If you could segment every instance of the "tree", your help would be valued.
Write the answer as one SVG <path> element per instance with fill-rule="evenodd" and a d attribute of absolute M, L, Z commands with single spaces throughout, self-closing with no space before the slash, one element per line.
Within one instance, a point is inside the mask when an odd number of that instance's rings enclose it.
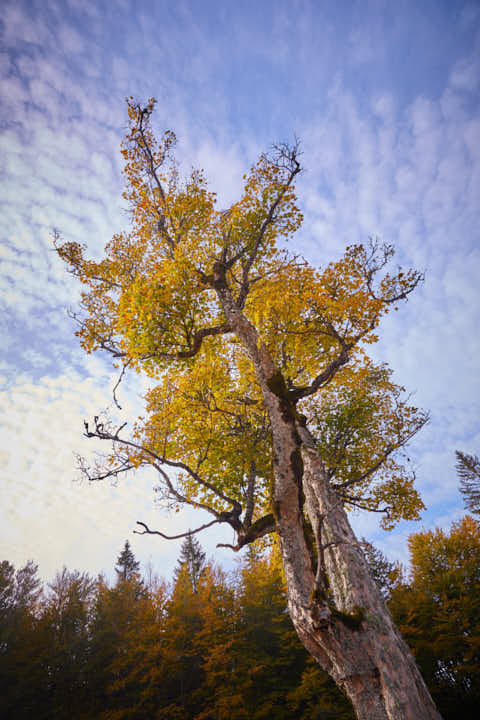
<path fill-rule="evenodd" d="M 202 666 L 204 654 L 202 645 L 197 641 L 204 624 L 204 599 L 201 591 L 202 575 L 195 590 L 188 566 L 184 563 L 177 572 L 172 592 L 166 607 L 165 628 L 165 640 L 163 650 L 163 684 L 168 693 L 169 704 L 164 706 L 165 718 L 193 718 L 202 705 L 201 700 L 204 675 Z"/>
<path fill-rule="evenodd" d="M 400 582 L 402 575 L 401 564 L 389 561 L 387 557 L 377 548 L 363 538 L 362 545 L 370 571 L 385 600 L 388 600 L 394 587 Z"/>
<path fill-rule="evenodd" d="M 411 647 L 432 693 L 445 720 L 461 717 L 469 720 L 477 717 L 480 700 L 480 523 L 469 516 L 453 524 L 449 532 L 438 529 L 409 536 L 411 575 L 408 583 L 398 584 L 392 592 L 389 606 L 405 638 Z"/>
<path fill-rule="evenodd" d="M 471 513 L 480 514 L 480 459 L 475 455 L 464 453 L 460 451 L 456 451 L 456 456 L 457 460 L 456 465 L 457 473 L 460 479 L 460 491 L 464 497 L 465 506 Z"/>
<path fill-rule="evenodd" d="M 8 720 L 28 718 L 41 709 L 47 707 L 45 688 L 46 672 L 42 660 L 46 646 L 47 639 L 39 628 L 40 602 L 42 593 L 41 584 L 37 574 L 37 565 L 32 561 L 27 562 L 22 568 L 17 569 L 7 561 L 1 561 L 0 566 L 0 716 Z"/>
<path fill-rule="evenodd" d="M 359 718 L 422 719 L 439 717 L 411 655 L 394 626 L 347 519 L 346 508 L 358 507 L 382 513 L 387 528 L 400 519 L 416 519 L 423 505 L 413 486 L 413 476 L 402 463 L 402 449 L 426 422 L 427 416 L 409 404 L 386 366 L 372 363 L 364 347 L 374 341 L 381 318 L 412 292 L 423 278 L 417 271 L 386 271 L 394 249 L 377 241 L 349 247 L 341 259 L 320 270 L 286 251 L 285 244 L 303 220 L 296 203 L 294 181 L 301 169 L 298 145 L 280 145 L 261 157 L 246 176 L 242 198 L 227 210 L 219 210 L 202 172 L 195 169 L 183 183 L 174 158 L 175 135 L 169 130 L 156 141 L 151 126 L 154 100 L 144 108 L 128 100 L 130 126 L 123 148 L 127 186 L 124 196 L 131 209 L 132 230 L 113 236 L 101 261 L 86 259 L 84 246 L 55 237 L 57 252 L 83 284 L 82 311 L 75 314 L 81 344 L 87 352 L 107 351 L 124 373 L 129 368 L 143 373 L 154 384 L 146 394 L 146 414 L 137 420 L 130 435 L 105 415 L 85 424 L 85 434 L 111 444 L 111 452 L 92 466 L 82 459 L 79 465 L 90 480 L 112 477 L 146 466 L 157 469 L 160 498 L 172 509 L 188 504 L 210 515 L 197 530 L 219 523 L 228 524 L 236 532 L 236 550 L 273 531 L 279 536 L 291 618 L 302 643 L 349 697 Z M 144 533 L 169 537 L 140 521 Z"/>
<path fill-rule="evenodd" d="M 198 588 L 198 584 L 202 573 L 205 567 L 205 555 L 198 540 L 191 535 L 187 535 L 182 544 L 180 556 L 174 574 L 177 580 L 182 570 L 185 570 L 191 582 L 193 591 L 196 593 Z"/>
<path fill-rule="evenodd" d="M 49 586 L 49 593 L 42 607 L 39 630 L 48 640 L 42 658 L 38 658 L 45 666 L 45 690 L 47 691 L 49 712 L 57 719 L 85 716 L 90 700 L 90 694 L 87 680 L 90 657 L 90 608 L 94 590 L 94 582 L 87 574 L 76 571 L 68 571 L 65 566 Z M 72 696 L 75 697 L 75 712 L 72 713 Z"/>
<path fill-rule="evenodd" d="M 117 560 L 117 563 L 115 569 L 118 582 L 129 580 L 133 577 L 139 576 L 138 575 L 140 564 L 136 559 L 130 547 L 129 541 L 126 540 L 124 547 Z"/>

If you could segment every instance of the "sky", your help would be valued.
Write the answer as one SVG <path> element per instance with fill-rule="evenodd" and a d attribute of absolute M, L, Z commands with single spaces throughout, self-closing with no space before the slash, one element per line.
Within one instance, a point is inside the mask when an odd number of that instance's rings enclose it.
<path fill-rule="evenodd" d="M 376 236 L 396 246 L 398 263 L 426 271 L 426 281 L 413 297 L 383 323 L 373 358 L 390 363 L 396 381 L 414 393 L 415 404 L 431 411 L 431 422 L 410 445 L 419 487 L 426 509 L 420 522 L 402 523 L 390 534 L 379 529 L 377 517 L 359 513 L 351 518 L 357 533 L 370 539 L 393 560 L 408 560 L 407 538 L 411 533 L 435 527 L 447 528 L 465 513 L 455 472 L 455 451 L 480 452 L 479 292 L 480 278 L 480 3 L 433 0 L 335 0 L 183 0 L 108 0 L 4 0 L 0 23 L 0 308 L 0 557 L 20 566 L 32 557 L 47 581 L 62 567 L 109 575 L 126 538 L 139 560 L 169 578 L 181 543 L 132 534 L 137 519 L 173 535 L 196 525 L 198 518 L 190 514 L 168 516 L 155 503 L 151 473 L 125 479 L 117 485 L 79 482 L 74 453 L 91 454 L 92 442 L 82 438 L 83 422 L 111 404 L 115 377 L 108 357 L 86 356 L 78 345 L 67 309 L 76 307 L 80 291 L 52 249 L 52 230 L 57 227 L 65 239 L 84 242 L 95 257 L 115 232 L 128 228 L 119 148 L 126 126 L 125 96 L 157 99 L 156 126 L 176 130 L 182 168 L 203 167 L 222 207 L 238 199 L 243 172 L 274 142 L 300 138 L 305 170 L 296 186 L 306 221 L 290 246 L 319 267 L 340 256 L 347 245 Z M 199 536 L 208 553 L 228 568 L 235 564 L 231 551 L 216 551 L 216 542 L 232 542 L 231 531 L 224 529 Z M 127 418 L 138 414 L 145 386 L 134 376 L 120 390 Z"/>

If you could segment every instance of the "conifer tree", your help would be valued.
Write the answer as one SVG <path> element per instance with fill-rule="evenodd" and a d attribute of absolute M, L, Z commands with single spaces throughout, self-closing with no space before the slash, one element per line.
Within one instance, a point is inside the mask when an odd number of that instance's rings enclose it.
<path fill-rule="evenodd" d="M 388 599 L 393 588 L 400 580 L 402 572 L 400 564 L 389 561 L 385 554 L 364 538 L 362 538 L 362 546 L 370 571 L 385 600 Z"/>
<path fill-rule="evenodd" d="M 125 581 L 130 579 L 135 576 L 138 576 L 140 564 L 136 559 L 130 547 L 130 543 L 126 539 L 124 547 L 117 560 L 117 563 L 115 569 L 117 576 L 117 582 Z"/>
<path fill-rule="evenodd" d="M 0 718 L 7 720 L 21 720 L 32 717 L 39 709 L 44 710 L 48 699 L 46 695 L 46 674 L 43 660 L 48 640 L 41 631 L 40 621 L 42 590 L 37 565 L 32 561 L 17 569 L 7 561 L 1 561 L 0 566 Z"/>
<path fill-rule="evenodd" d="M 182 571 L 186 572 L 188 578 L 190 579 L 194 594 L 198 592 L 198 584 L 206 563 L 206 556 L 198 540 L 192 535 L 187 535 L 182 544 L 180 554 L 174 574 L 176 581 Z"/>
<path fill-rule="evenodd" d="M 475 455 L 464 453 L 460 451 L 456 451 L 456 456 L 457 460 L 456 465 L 457 473 L 460 479 L 460 491 L 463 495 L 466 508 L 471 512 L 480 515 L 480 459 Z"/>

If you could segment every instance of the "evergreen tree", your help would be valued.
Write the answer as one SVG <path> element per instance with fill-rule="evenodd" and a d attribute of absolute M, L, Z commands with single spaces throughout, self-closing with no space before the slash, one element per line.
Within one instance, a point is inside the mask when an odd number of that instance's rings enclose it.
<path fill-rule="evenodd" d="M 89 575 L 75 570 L 70 572 L 65 566 L 49 585 L 49 591 L 42 608 L 39 630 L 47 640 L 43 658 L 46 673 L 49 708 L 49 714 L 57 720 L 69 720 L 73 717 L 84 717 L 90 702 L 90 689 L 87 681 L 90 653 L 91 631 L 90 633 L 91 608 L 95 584 Z M 72 695 L 75 699 L 75 709 L 72 711 Z"/>
<path fill-rule="evenodd" d="M 177 582 L 182 572 L 185 572 L 191 583 L 191 586 L 195 595 L 198 591 L 198 586 L 200 578 L 205 567 L 206 560 L 206 556 L 202 549 L 198 540 L 191 535 L 188 535 L 183 542 L 181 547 L 180 556 L 174 574 L 175 579 Z"/>
<path fill-rule="evenodd" d="M 37 575 L 37 566 L 32 560 L 17 570 L 7 561 L 0 562 L 0 717 L 4 720 L 20 720 L 34 716 L 39 718 L 48 717 L 40 711 L 45 708 L 45 677 L 44 666 L 42 662 L 44 638 L 41 634 L 39 626 L 40 602 L 42 591 L 40 581 Z"/>
<path fill-rule="evenodd" d="M 480 515 L 480 459 L 475 455 L 467 454 L 460 451 L 456 451 L 456 456 L 457 460 L 456 465 L 457 473 L 460 479 L 460 491 L 464 497 L 465 507 L 471 512 Z"/>
<path fill-rule="evenodd" d="M 126 581 L 139 574 L 140 563 L 136 559 L 130 547 L 129 541 L 126 539 L 124 547 L 118 558 L 115 570 L 117 574 L 117 582 Z"/>
<path fill-rule="evenodd" d="M 371 573 L 381 592 L 385 600 L 389 598 L 392 591 L 395 586 L 400 580 L 402 573 L 401 567 L 399 563 L 389 561 L 387 557 L 381 551 L 363 537 L 361 544 Z"/>

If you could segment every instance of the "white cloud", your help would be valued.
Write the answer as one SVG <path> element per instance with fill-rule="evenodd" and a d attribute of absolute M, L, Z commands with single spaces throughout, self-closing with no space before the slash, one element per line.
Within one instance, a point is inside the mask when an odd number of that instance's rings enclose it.
<path fill-rule="evenodd" d="M 10 389 L 3 397 L 9 423 L 2 443 L 9 501 L 8 557 L 19 560 L 28 551 L 52 572 L 64 561 L 82 567 L 85 556 L 94 568 L 106 567 L 119 548 L 116 537 L 131 520 L 129 505 L 135 502 L 155 524 L 148 481 L 115 490 L 71 485 L 71 449 L 77 446 L 86 401 L 92 414 L 107 402 L 104 390 L 109 384 L 103 364 L 90 357 L 83 362 L 69 338 L 73 328 L 64 317 L 64 306 L 76 304 L 78 288 L 51 249 L 51 227 L 58 226 L 66 238 L 87 242 L 91 253 L 98 256 L 106 239 L 127 223 L 122 210 L 119 144 L 125 123 L 124 94 L 158 97 L 158 124 L 177 129 L 182 167 L 203 166 L 224 207 L 238 196 L 242 173 L 256 158 L 267 134 L 296 128 L 302 138 L 306 173 L 298 180 L 299 195 L 307 220 L 296 242 L 311 261 L 321 264 L 338 256 L 344 246 L 376 233 L 398 245 L 400 262 L 427 268 L 427 283 L 399 314 L 385 323 L 376 357 L 390 361 L 398 381 L 418 390 L 417 401 L 432 410 L 432 423 L 416 446 L 417 477 L 430 507 L 428 522 L 446 522 L 458 512 L 459 502 L 451 461 L 456 447 L 474 451 L 478 444 L 479 344 L 477 329 L 479 264 L 480 124 L 475 106 L 478 76 L 475 54 L 459 54 L 451 64 L 443 92 L 418 91 L 406 104 L 399 89 L 379 83 L 370 95 L 362 84 L 372 60 L 386 62 L 385 45 L 377 47 L 381 24 L 349 25 L 345 35 L 345 63 L 339 59 L 341 38 L 332 15 L 320 27 L 316 4 L 291 10 L 287 4 L 278 7 L 269 44 L 253 23 L 255 12 L 224 37 L 203 32 L 194 6 L 184 5 L 173 11 L 131 16 L 129 2 L 115 4 L 116 30 L 98 3 L 70 0 L 68 13 L 64 3 L 51 3 L 34 12 L 27 4 L 9 2 L 3 12 L 5 49 L 15 49 L 11 56 L 0 53 L 3 116 L 11 122 L 0 138 L 3 230 L 1 298 L 5 308 L 1 337 L 5 351 L 17 352 L 21 371 L 47 372 L 46 358 L 57 364 L 58 374 L 36 381 L 17 378 L 18 367 L 9 360 L 0 367 Z M 479 8 L 464 6 L 460 22 L 468 29 Z M 362 532 L 376 534 L 377 519 L 357 519 Z M 131 385 L 125 400 L 133 412 L 138 407 Z M 402 529 L 387 544 L 403 543 L 409 529 Z M 40 559 L 29 539 L 42 538 Z M 286 93 L 288 87 L 294 95 L 271 100 L 274 93 Z M 240 119 L 233 116 L 241 102 L 245 102 Z M 90 375 L 90 380 L 72 370 L 73 365 Z M 177 527 L 175 519 L 166 519 L 163 527 Z M 244 80 L 254 63 L 256 74 Z M 356 68 L 350 77 L 344 67 Z"/>

